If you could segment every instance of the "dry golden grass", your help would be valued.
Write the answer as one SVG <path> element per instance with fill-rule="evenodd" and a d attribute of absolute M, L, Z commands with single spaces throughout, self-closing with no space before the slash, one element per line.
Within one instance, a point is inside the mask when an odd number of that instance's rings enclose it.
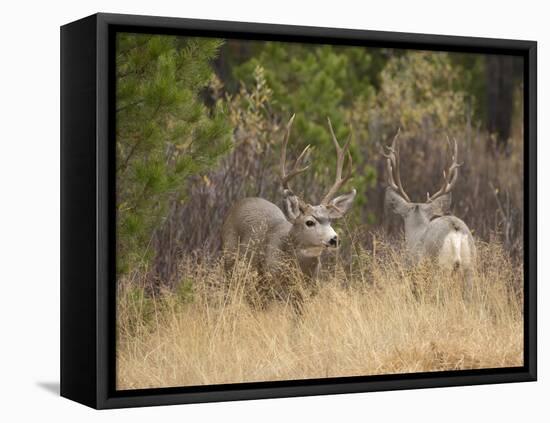
<path fill-rule="evenodd" d="M 164 292 L 153 298 L 144 294 L 136 281 L 120 281 L 118 293 L 117 388 L 127 389 L 364 375 L 521 366 L 523 362 L 523 270 L 521 265 L 514 265 L 497 244 L 478 245 L 480 262 L 472 300 L 464 302 L 460 281 L 429 266 L 411 268 L 405 264 L 401 254 L 389 248 L 378 246 L 377 254 L 357 250 L 350 262 L 333 266 L 324 274 L 313 294 L 305 296 L 303 316 L 296 317 L 291 306 L 280 301 L 274 302 L 264 310 L 252 307 L 247 299 L 256 282 L 256 276 L 244 262 L 231 279 L 227 281 L 219 261 L 198 263 L 192 257 L 183 261 L 184 277 L 176 292 Z"/>

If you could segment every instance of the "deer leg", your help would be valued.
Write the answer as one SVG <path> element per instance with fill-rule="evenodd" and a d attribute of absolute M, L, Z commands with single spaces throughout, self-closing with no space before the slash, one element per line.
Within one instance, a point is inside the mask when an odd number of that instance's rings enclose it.
<path fill-rule="evenodd" d="M 231 275 L 235 265 L 236 257 L 238 253 L 238 238 L 236 234 L 232 231 L 228 231 L 224 236 L 222 242 L 222 253 L 224 269 L 225 273 L 229 276 Z"/>

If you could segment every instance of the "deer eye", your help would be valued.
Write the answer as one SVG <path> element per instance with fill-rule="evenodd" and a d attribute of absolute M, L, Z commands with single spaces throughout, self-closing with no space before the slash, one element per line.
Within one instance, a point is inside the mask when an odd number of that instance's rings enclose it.
<path fill-rule="evenodd" d="M 315 222 L 312 220 L 308 220 L 304 223 L 306 223 L 306 226 L 311 227 L 315 226 Z"/>

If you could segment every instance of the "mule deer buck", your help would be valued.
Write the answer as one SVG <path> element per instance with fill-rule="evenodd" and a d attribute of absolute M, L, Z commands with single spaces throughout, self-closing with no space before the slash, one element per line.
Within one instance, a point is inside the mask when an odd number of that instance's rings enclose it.
<path fill-rule="evenodd" d="M 473 274 L 476 253 L 474 241 L 469 228 L 461 219 L 449 214 L 451 202 L 451 192 L 458 178 L 458 168 L 462 165 L 457 163 L 457 153 L 458 149 L 456 141 L 453 139 L 454 146 L 448 141 L 452 161 L 449 167 L 443 171 L 443 182 L 440 189 L 433 195 L 427 194 L 427 200 L 423 203 L 415 203 L 410 200 L 402 185 L 399 168 L 400 162 L 398 137 L 399 131 L 394 138 L 391 146 L 386 146 L 387 154 L 382 153 L 386 159 L 388 183 L 385 200 L 388 208 L 403 218 L 406 244 L 406 248 L 413 263 L 417 263 L 427 258 L 434 260 L 440 268 L 462 273 L 466 287 L 465 294 L 471 296 Z"/>
<path fill-rule="evenodd" d="M 293 115 L 286 126 L 280 156 L 280 178 L 283 190 L 283 210 L 271 202 L 262 198 L 244 198 L 232 206 L 225 219 L 222 230 L 222 245 L 226 262 L 226 269 L 231 268 L 237 255 L 254 254 L 252 261 L 261 278 L 267 283 L 282 278 L 289 260 L 296 260 L 300 270 L 307 278 L 316 279 L 319 273 L 323 251 L 337 248 L 340 242 L 337 234 L 330 224 L 332 220 L 342 218 L 350 209 L 356 193 L 354 188 L 350 193 L 334 197 L 352 175 L 352 160 L 349 151 L 350 137 L 342 148 L 338 142 L 328 118 L 328 123 L 337 157 L 335 182 L 318 205 L 308 204 L 292 191 L 289 183 L 292 179 L 306 171 L 311 165 L 303 165 L 310 146 L 306 147 L 298 157 L 291 169 L 287 170 L 286 161 L 286 152 L 294 116 Z"/>

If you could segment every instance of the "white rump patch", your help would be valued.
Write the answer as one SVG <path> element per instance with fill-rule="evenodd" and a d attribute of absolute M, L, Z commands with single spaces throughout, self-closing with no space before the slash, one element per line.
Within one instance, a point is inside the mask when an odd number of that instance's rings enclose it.
<path fill-rule="evenodd" d="M 452 231 L 444 239 L 439 258 L 439 262 L 440 266 L 450 269 L 450 270 L 460 268 L 470 263 L 468 263 L 470 256 L 470 249 L 467 235 L 456 231 Z"/>

